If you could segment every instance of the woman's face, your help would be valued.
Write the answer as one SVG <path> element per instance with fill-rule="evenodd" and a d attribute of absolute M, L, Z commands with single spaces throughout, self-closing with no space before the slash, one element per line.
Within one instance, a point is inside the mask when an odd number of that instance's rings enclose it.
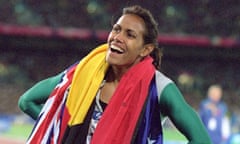
<path fill-rule="evenodd" d="M 145 24 L 143 20 L 143 19 L 136 15 L 130 14 L 125 14 L 127 15 L 122 15 L 114 25 L 108 37 L 108 47 L 107 53 L 106 60 L 110 65 L 119 67 L 128 68 L 137 63 L 145 56 L 147 55 L 147 53 L 145 49 L 146 46 L 144 44 L 143 36 L 145 32 Z"/>

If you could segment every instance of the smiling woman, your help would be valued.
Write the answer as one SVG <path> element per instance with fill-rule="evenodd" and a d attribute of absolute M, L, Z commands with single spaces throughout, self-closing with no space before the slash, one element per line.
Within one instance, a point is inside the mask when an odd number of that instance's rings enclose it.
<path fill-rule="evenodd" d="M 110 33 L 108 38 L 108 42 L 110 49 L 107 53 L 106 60 L 106 61 L 114 67 L 114 65 L 121 66 L 123 69 L 123 74 L 125 71 L 124 69 L 128 70 L 129 67 L 135 64 L 140 62 L 143 58 L 144 57 L 151 53 L 153 46 L 149 49 L 150 48 L 146 46 L 145 45 L 143 49 L 144 38 L 143 35 L 145 31 L 144 30 L 144 24 L 143 20 L 139 17 L 135 15 L 131 14 L 126 14 L 122 16 L 121 16 L 117 22 L 113 27 L 112 31 Z M 119 52 L 115 53 L 113 53 L 117 51 Z"/>
<path fill-rule="evenodd" d="M 161 144 L 163 141 L 161 117 L 169 117 L 177 128 L 187 139 L 191 144 L 211 144 L 210 140 L 202 123 L 194 110 L 187 104 L 179 90 L 172 80 L 159 71 L 161 54 L 155 53 L 158 49 L 157 40 L 158 33 L 157 24 L 149 11 L 139 6 L 131 6 L 123 9 L 123 13 L 114 25 L 108 37 L 107 44 L 100 45 L 92 51 L 85 57 L 81 61 L 74 64 L 60 74 L 41 81 L 24 93 L 19 100 L 19 105 L 21 109 L 35 119 L 38 119 L 27 143 L 47 143 L 52 140 L 56 143 L 90 143 L 94 144 L 117 143 L 135 143 L 139 144 L 152 143 L 156 143 Z"/>

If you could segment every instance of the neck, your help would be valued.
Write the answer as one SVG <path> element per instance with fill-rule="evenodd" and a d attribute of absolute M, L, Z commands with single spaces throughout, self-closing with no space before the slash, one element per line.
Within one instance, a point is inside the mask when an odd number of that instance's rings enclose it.
<path fill-rule="evenodd" d="M 111 66 L 110 66 L 107 72 L 106 76 L 106 80 L 109 82 L 113 82 L 116 83 L 114 82 L 118 83 L 119 82 L 121 78 L 127 70 L 118 68 Z"/>

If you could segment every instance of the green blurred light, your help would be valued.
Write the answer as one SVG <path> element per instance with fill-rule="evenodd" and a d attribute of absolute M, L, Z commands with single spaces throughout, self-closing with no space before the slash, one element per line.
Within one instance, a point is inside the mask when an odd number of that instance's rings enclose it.
<path fill-rule="evenodd" d="M 168 6 L 166 9 L 166 15 L 169 16 L 174 16 L 176 12 L 175 8 L 172 6 Z"/>
<path fill-rule="evenodd" d="M 88 6 L 87 4 L 87 9 L 88 13 L 92 13 L 91 14 L 96 12 L 98 7 L 98 4 L 95 2 L 89 2 Z"/>

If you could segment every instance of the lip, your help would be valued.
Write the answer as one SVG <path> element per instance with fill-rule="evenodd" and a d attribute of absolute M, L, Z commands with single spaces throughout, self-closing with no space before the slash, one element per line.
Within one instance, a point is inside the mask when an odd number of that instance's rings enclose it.
<path fill-rule="evenodd" d="M 124 50 L 120 45 L 116 44 L 110 44 L 109 48 L 111 52 L 115 53 L 122 54 L 125 52 L 125 48 Z"/>

